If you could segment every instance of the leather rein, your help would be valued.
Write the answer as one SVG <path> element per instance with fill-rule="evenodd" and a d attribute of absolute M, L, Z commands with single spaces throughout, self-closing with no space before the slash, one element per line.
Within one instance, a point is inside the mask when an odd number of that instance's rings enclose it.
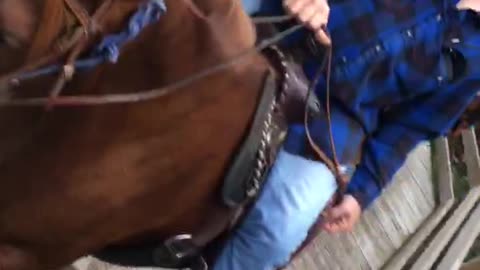
<path fill-rule="evenodd" d="M 66 7 L 75 18 L 79 24 L 70 36 L 59 40 L 55 51 L 33 62 L 29 63 L 12 73 L 0 77 L 0 84 L 17 85 L 26 80 L 46 75 L 41 72 L 34 71 L 58 61 L 64 56 L 66 60 L 63 65 L 57 67 L 58 75 L 47 97 L 23 98 L 0 98 L 0 107 L 44 106 L 48 109 L 53 107 L 94 106 L 111 104 L 134 103 L 156 99 L 167 95 L 204 78 L 229 68 L 253 54 L 259 53 L 265 49 L 279 42 L 291 34 L 303 28 L 301 24 L 296 24 L 273 36 L 263 40 L 256 46 L 243 51 L 228 61 L 215 65 L 170 84 L 162 87 L 133 93 L 121 94 L 87 95 L 77 95 L 61 96 L 61 91 L 74 76 L 77 69 L 76 64 L 79 57 L 92 42 L 92 38 L 100 34 L 102 27 L 101 22 L 107 13 L 112 4 L 113 0 L 104 0 L 91 16 L 78 0 L 63 0 Z M 311 136 L 309 126 L 309 114 L 307 104 L 305 108 L 304 123 L 308 142 L 319 158 L 335 174 L 338 186 L 337 202 L 341 198 L 347 183 L 340 170 L 340 165 L 337 158 L 331 123 L 330 100 L 330 86 L 332 51 L 332 47 L 330 46 L 315 77 L 309 87 L 307 99 L 312 95 L 319 80 L 326 68 L 326 111 L 331 150 L 333 155 L 333 161 L 326 154 L 315 142 Z M 252 18 L 253 24 L 278 23 L 290 21 L 293 16 L 284 16 L 260 17 Z M 183 0 L 193 15 L 203 20 L 208 20 L 191 0 Z M 164 0 L 149 0 L 160 5 L 165 5 Z M 238 3 L 231 1 L 233 9 Z"/>

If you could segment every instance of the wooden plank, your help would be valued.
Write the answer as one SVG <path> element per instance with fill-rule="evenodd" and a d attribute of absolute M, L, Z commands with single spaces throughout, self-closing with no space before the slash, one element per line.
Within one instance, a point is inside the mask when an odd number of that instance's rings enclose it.
<path fill-rule="evenodd" d="M 93 257 L 86 257 L 81 259 L 80 259 L 73 264 L 73 267 L 78 270 L 136 270 L 134 269 L 143 270 L 167 270 L 169 269 L 159 268 L 154 268 L 148 267 L 142 268 L 138 268 L 122 267 L 109 264 L 101 261 Z"/>
<path fill-rule="evenodd" d="M 389 236 L 393 243 L 399 243 L 399 246 L 408 238 L 410 234 L 408 230 L 403 223 L 399 222 L 400 218 L 397 213 L 387 201 L 388 196 L 384 196 L 376 201 L 376 205 L 377 203 L 377 208 L 375 212 L 378 213 L 379 219 L 382 220 L 382 223 L 387 225 L 389 230 L 387 231 Z"/>
<path fill-rule="evenodd" d="M 437 270 L 455 270 L 460 268 L 465 258 L 477 237 L 480 233 L 480 228 L 479 224 L 480 220 L 480 204 L 478 204 L 476 208 L 470 216 L 465 224 L 461 229 L 459 233 L 456 238 L 450 246 L 446 254 L 442 259 L 440 263 L 437 268 Z"/>
<path fill-rule="evenodd" d="M 391 216 L 386 209 L 387 205 L 386 207 L 383 197 L 378 199 L 375 203 L 375 211 L 372 211 L 373 214 L 376 215 L 378 222 L 379 220 L 380 225 L 387 235 L 393 245 L 396 249 L 400 248 L 408 235 L 407 233 L 401 230 L 401 226 L 395 222 L 395 221 Z"/>
<path fill-rule="evenodd" d="M 438 225 L 452 207 L 454 203 L 454 199 L 452 199 L 446 202 L 445 202 L 438 207 L 435 211 L 422 225 L 419 229 L 408 241 L 388 262 L 385 266 L 383 270 L 401 270 L 412 256 L 417 251 L 420 246 L 433 231 Z"/>
<path fill-rule="evenodd" d="M 315 266 L 315 268 L 302 268 L 306 270 L 313 269 L 319 269 L 319 270 L 323 269 L 327 269 L 328 265 L 328 253 L 323 246 L 318 243 L 318 241 L 313 241 L 312 246 L 308 249 L 307 253 L 307 257 L 311 258 L 312 262 Z M 319 240 L 318 237 L 317 240 Z"/>
<path fill-rule="evenodd" d="M 326 241 L 324 241 L 325 237 L 320 237 L 321 241 L 315 249 L 315 254 L 310 253 L 313 257 L 315 255 L 321 254 L 322 256 L 321 260 L 326 263 L 324 269 L 340 269 L 340 268 L 337 261 L 333 261 L 332 258 L 332 253 L 325 247 L 331 244 L 330 242 Z M 322 233 L 325 235 L 328 233 Z"/>
<path fill-rule="evenodd" d="M 406 229 L 408 236 L 415 232 L 416 227 L 414 223 L 410 218 L 412 218 L 408 214 L 408 205 L 405 204 L 405 200 L 402 197 L 401 192 L 399 186 L 400 185 L 399 181 L 402 181 L 402 179 L 398 179 L 396 184 L 395 182 L 391 187 L 388 196 L 385 196 L 385 200 L 386 204 L 390 206 L 392 210 L 393 217 L 397 223 L 401 224 L 402 227 Z"/>
<path fill-rule="evenodd" d="M 449 150 L 448 141 L 446 138 L 439 138 L 434 141 L 435 149 L 435 155 L 434 159 L 436 172 L 436 176 L 438 180 L 438 186 L 439 198 L 440 204 L 450 200 L 454 198 L 453 181 L 453 176 L 451 166 L 450 154 Z"/>
<path fill-rule="evenodd" d="M 471 189 L 467 196 L 464 200 L 458 207 L 440 231 L 436 235 L 415 263 L 411 269 L 430 269 L 437 259 L 439 255 L 448 243 L 470 211 L 474 206 L 480 196 L 480 186 L 475 188 Z"/>
<path fill-rule="evenodd" d="M 467 165 L 468 175 L 468 179 L 471 187 L 480 186 L 480 157 L 474 128 L 470 128 L 462 133 L 462 138 L 464 146 L 464 153 L 465 161 Z"/>
<path fill-rule="evenodd" d="M 336 233 L 338 234 L 326 234 L 330 240 L 325 242 L 326 244 L 324 246 L 327 250 L 334 254 L 335 260 L 334 265 L 331 265 L 331 267 L 340 267 L 340 269 L 354 269 L 359 263 L 355 261 L 355 257 L 350 257 L 346 255 L 347 251 L 342 243 L 349 241 L 346 234 Z"/>
<path fill-rule="evenodd" d="M 348 240 L 342 243 L 345 251 L 345 256 L 349 258 L 355 264 L 355 268 L 361 270 L 370 270 L 371 268 L 367 258 L 366 258 L 364 253 L 363 253 L 357 240 L 355 236 L 359 232 L 358 228 L 355 228 L 352 233 L 345 234 L 345 238 Z M 323 269 L 321 270 L 325 269 L 327 268 L 321 268 Z"/>
<path fill-rule="evenodd" d="M 332 255 L 325 249 L 323 245 L 324 241 L 324 233 L 321 233 L 316 239 L 312 241 L 311 245 L 306 248 L 303 253 L 294 260 L 291 265 L 287 266 L 287 270 L 307 270 L 324 269 L 328 269 L 332 263 L 331 257 Z"/>
<path fill-rule="evenodd" d="M 421 191 L 419 186 L 415 182 L 405 170 L 404 174 L 405 179 L 399 183 L 397 192 L 402 196 L 405 206 L 405 212 L 415 229 L 432 213 L 434 206 L 429 204 Z"/>
<path fill-rule="evenodd" d="M 413 208 L 417 208 L 421 216 L 420 215 L 419 223 L 423 223 L 428 216 L 430 216 L 437 206 L 437 204 L 432 205 L 430 200 L 427 199 L 423 194 L 421 190 L 416 183 L 410 183 L 411 189 L 405 189 L 402 191 L 406 194 L 406 198 L 408 198 L 412 207 Z"/>
<path fill-rule="evenodd" d="M 322 238 L 321 236 L 322 241 L 318 243 L 319 247 L 325 251 L 322 253 L 324 261 L 326 261 L 327 265 L 326 267 L 320 269 L 320 270 L 327 269 L 342 269 L 341 265 L 343 261 L 333 260 L 332 259 L 332 254 L 330 250 L 327 248 L 333 243 L 325 240 L 329 234 L 324 232 Z M 304 270 L 309 270 L 307 269 L 306 269 Z"/>
<path fill-rule="evenodd" d="M 321 269 L 322 264 L 318 264 L 317 262 L 313 260 L 313 256 L 309 255 L 311 253 L 310 252 L 306 250 L 307 255 L 303 256 L 302 255 L 302 259 L 297 259 L 291 262 L 287 269 L 294 270 L 312 270 Z"/>
<path fill-rule="evenodd" d="M 342 260 L 345 258 L 345 254 L 342 254 L 343 251 L 338 246 L 340 241 L 334 239 L 334 236 L 324 232 L 321 232 L 318 237 L 314 240 L 310 246 L 305 249 L 303 253 L 294 260 L 295 264 L 290 265 L 287 269 L 290 270 L 302 270 L 325 269 L 341 269 L 341 264 L 346 263 Z M 312 266 L 313 263 L 316 266 Z M 308 267 L 310 268 L 303 268 Z"/>
<path fill-rule="evenodd" d="M 428 202 L 431 207 L 434 207 L 436 204 L 436 194 L 434 186 L 432 180 L 433 180 L 432 171 L 431 149 L 430 144 L 425 143 L 418 146 L 416 150 L 410 155 L 403 169 L 408 172 L 413 181 L 419 186 L 425 198 Z"/>
<path fill-rule="evenodd" d="M 405 168 L 405 175 L 411 179 L 412 184 L 416 185 L 419 192 L 418 196 L 419 195 L 428 209 L 431 209 L 435 207 L 437 203 L 436 200 L 436 194 L 433 183 L 432 179 L 432 175 L 421 171 L 424 170 L 422 165 L 416 165 L 408 164 Z"/>
<path fill-rule="evenodd" d="M 371 269 L 378 269 L 385 263 L 395 250 L 395 248 L 388 236 L 382 229 L 375 215 L 372 213 L 375 209 L 372 208 L 365 212 L 362 218 L 362 221 L 356 227 L 355 233 L 353 234 L 358 244 L 358 248 L 362 253 Z"/>

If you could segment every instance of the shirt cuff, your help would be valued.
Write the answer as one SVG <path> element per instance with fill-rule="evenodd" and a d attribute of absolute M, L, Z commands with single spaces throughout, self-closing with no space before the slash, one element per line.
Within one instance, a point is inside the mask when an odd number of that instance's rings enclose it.
<path fill-rule="evenodd" d="M 356 170 L 352 178 L 347 187 L 346 193 L 353 196 L 359 203 L 363 210 L 369 207 L 374 200 L 381 194 L 381 188 L 378 183 L 379 183 L 374 176 L 365 167 L 359 166 Z"/>

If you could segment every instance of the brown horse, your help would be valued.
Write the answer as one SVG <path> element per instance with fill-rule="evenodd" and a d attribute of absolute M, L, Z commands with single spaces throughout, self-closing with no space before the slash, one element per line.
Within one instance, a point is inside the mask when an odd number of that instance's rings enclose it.
<path fill-rule="evenodd" d="M 252 54 L 229 68 L 188 85 L 163 97 L 142 102 L 99 106 L 59 106 L 49 110 L 44 107 L 0 107 L 0 270 L 20 270 L 53 269 L 69 263 L 79 257 L 97 251 L 110 244 L 135 242 L 147 238 L 162 241 L 167 237 L 187 232 L 194 233 L 213 216 L 226 217 L 231 211 L 220 203 L 218 194 L 226 168 L 248 129 L 254 113 L 269 66 L 261 54 Z M 174 82 L 219 63 L 227 61 L 242 51 L 253 46 L 255 39 L 254 28 L 238 1 L 214 0 L 167 0 L 168 13 L 155 24 L 146 28 L 139 37 L 125 47 L 117 64 L 103 64 L 89 72 L 76 74 L 60 95 L 83 94 L 129 93 L 162 86 Z M 52 53 L 62 35 L 79 22 L 63 0 L 0 0 L 0 73 L 7 74 Z M 142 1 L 138 0 L 113 1 L 102 18 L 100 32 L 104 35 L 123 29 L 128 19 Z M 26 82 L 10 89 L 1 88 L 3 98 L 48 97 L 50 88 L 56 77 L 50 76 Z M 105 0 L 78 0 L 91 15 Z"/>

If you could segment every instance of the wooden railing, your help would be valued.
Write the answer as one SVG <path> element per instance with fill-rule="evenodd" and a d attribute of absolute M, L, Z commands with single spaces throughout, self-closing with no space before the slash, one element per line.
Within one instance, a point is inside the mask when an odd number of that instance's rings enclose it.
<path fill-rule="evenodd" d="M 453 190 L 453 181 L 448 143 L 447 138 L 442 138 L 435 141 L 435 154 L 434 158 L 436 175 L 438 182 L 438 206 L 436 210 L 422 226 L 389 262 L 383 269 L 389 270 L 404 269 L 421 270 L 425 269 L 454 270 L 460 268 L 467 254 L 480 232 L 480 158 L 474 129 L 469 129 L 462 134 L 462 138 L 470 188 L 467 195 L 460 201 L 455 196 Z"/>

